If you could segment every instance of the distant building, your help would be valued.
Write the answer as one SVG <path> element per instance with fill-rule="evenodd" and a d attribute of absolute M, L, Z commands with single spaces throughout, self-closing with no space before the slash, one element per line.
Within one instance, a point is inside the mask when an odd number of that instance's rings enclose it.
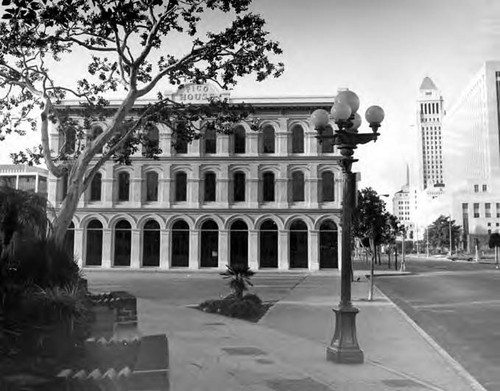
<path fill-rule="evenodd" d="M 489 61 L 484 64 L 463 91 L 449 111 L 444 121 L 445 141 L 446 184 L 450 195 L 450 202 L 452 218 L 463 227 L 465 244 L 470 249 L 477 238 L 484 246 L 490 233 L 500 230 L 500 114 L 499 110 L 500 100 L 500 62 Z"/>
<path fill-rule="evenodd" d="M 444 113 L 443 104 L 443 99 L 434 83 L 429 77 L 425 77 L 419 89 L 419 97 L 417 101 L 417 127 L 419 134 L 418 141 L 419 139 L 419 178 L 418 182 L 419 190 L 423 190 L 436 184 L 444 184 L 444 175 L 442 153 L 442 122 Z"/>
<path fill-rule="evenodd" d="M 334 97 L 231 98 L 227 96 L 230 103 L 250 103 L 255 109 L 254 119 L 259 118 L 260 131 L 252 130 L 247 122 L 237 123 L 231 136 L 206 130 L 202 138 L 191 143 L 171 144 L 175 133 L 164 124 L 158 124 L 149 134 L 162 150 L 158 160 L 147 159 L 139 152 L 134 155 L 130 167 L 112 162 L 105 163 L 81 198 L 67 237 L 84 267 L 146 269 L 224 269 L 226 264 L 247 264 L 254 269 L 307 269 L 338 268 L 341 251 L 340 224 L 342 205 L 341 156 L 331 143 L 318 141 L 316 132 L 309 120 L 312 111 L 318 108 L 330 109 Z M 190 85 L 173 94 L 171 99 L 200 104 L 207 103 L 206 96 L 221 93 L 208 85 Z M 65 178 L 51 177 L 49 181 L 49 198 L 57 209 L 60 205 L 67 189 Z M 51 147 L 56 151 L 64 148 L 68 154 L 74 152 L 74 137 L 67 137 L 52 128 Z M 80 105 L 65 102 L 78 120 Z M 95 123 L 90 131 L 99 131 L 99 123 Z M 333 135 L 333 127 L 325 131 Z"/>
<path fill-rule="evenodd" d="M 27 191 L 33 191 L 42 195 L 47 199 L 47 190 L 48 170 L 38 167 L 23 165 L 16 165 L 13 164 L 9 165 L 0 165 L 0 186 L 7 186 L 15 189 Z"/>

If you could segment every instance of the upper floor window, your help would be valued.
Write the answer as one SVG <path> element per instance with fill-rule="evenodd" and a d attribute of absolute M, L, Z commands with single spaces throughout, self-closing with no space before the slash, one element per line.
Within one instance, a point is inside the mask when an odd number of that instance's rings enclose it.
<path fill-rule="evenodd" d="M 64 149 L 64 153 L 69 154 L 71 154 L 75 152 L 76 138 L 76 131 L 74 128 L 70 127 L 65 130 L 65 138 Z"/>
<path fill-rule="evenodd" d="M 216 129 L 212 126 L 208 126 L 205 131 L 204 140 L 204 153 L 207 154 L 212 154 L 216 153 Z"/>
<path fill-rule="evenodd" d="M 262 132 L 262 152 L 265 153 L 275 153 L 275 132 L 273 127 L 269 125 L 268 125 L 266 126 L 265 126 Z"/>
<path fill-rule="evenodd" d="M 143 155 L 149 155 L 153 154 L 158 153 L 159 145 L 159 131 L 157 127 L 151 124 L 150 124 L 146 127 L 145 131 L 145 135 L 146 135 L 144 146 Z"/>
<path fill-rule="evenodd" d="M 120 172 L 118 175 L 118 201 L 129 201 L 130 178 L 130 176 L 128 172 Z"/>
<path fill-rule="evenodd" d="M 304 175 L 301 171 L 296 171 L 292 173 L 292 201 L 297 202 L 304 201 L 304 188 L 305 186 Z"/>
<path fill-rule="evenodd" d="M 158 173 L 154 172 L 155 171 L 151 171 L 146 173 L 146 201 L 158 201 Z"/>
<path fill-rule="evenodd" d="M 97 125 L 98 126 L 93 126 L 90 133 L 90 137 L 89 137 L 91 141 L 94 141 L 97 137 L 103 133 L 103 131 L 102 127 Z M 97 151 L 96 153 L 101 154 L 103 151 L 103 147 L 100 147 Z"/>
<path fill-rule="evenodd" d="M 188 141 L 186 138 L 187 131 L 186 126 L 183 122 L 177 124 L 175 128 L 174 140 L 174 148 L 176 153 L 179 154 L 184 154 L 188 153 Z"/>
<path fill-rule="evenodd" d="M 322 200 L 323 202 L 327 202 L 334 201 L 334 175 L 331 171 L 326 171 L 321 173 L 321 194 Z"/>
<path fill-rule="evenodd" d="M 485 203 L 485 216 L 486 218 L 490 218 L 491 216 L 491 203 Z"/>
<path fill-rule="evenodd" d="M 473 204 L 474 214 L 474 218 L 479 218 L 480 216 L 479 207 L 479 203 L 475 203 Z"/>
<path fill-rule="evenodd" d="M 487 186 L 488 185 L 484 184 L 482 186 L 482 191 L 485 192 L 487 191 Z"/>
<path fill-rule="evenodd" d="M 237 126 L 233 131 L 233 149 L 234 153 L 245 153 L 246 145 L 245 147 L 246 142 L 245 129 L 241 126 Z"/>
<path fill-rule="evenodd" d="M 264 172 L 263 175 L 263 201 L 266 202 L 271 202 L 275 200 L 274 190 L 275 184 L 275 177 L 274 173 L 270 172 Z"/>
<path fill-rule="evenodd" d="M 304 153 L 304 132 L 303 127 L 299 125 L 295 125 L 292 129 L 291 134 L 292 132 L 292 153 Z"/>
<path fill-rule="evenodd" d="M 187 200 L 187 174 L 184 172 L 177 172 L 175 175 L 175 201 L 181 202 Z"/>
<path fill-rule="evenodd" d="M 474 192 L 479 192 L 479 186 L 480 185 L 476 184 L 474 186 Z"/>
<path fill-rule="evenodd" d="M 245 173 L 241 172 L 235 172 L 233 178 L 233 198 L 234 202 L 241 202 L 245 201 L 245 184 L 246 180 Z"/>
<path fill-rule="evenodd" d="M 91 182 L 90 189 L 90 201 L 100 201 L 101 199 L 102 176 L 101 173 L 96 173 L 93 178 Z"/>
<path fill-rule="evenodd" d="M 322 136 L 327 136 L 328 138 L 323 139 L 321 145 L 321 152 L 324 153 L 332 153 L 334 150 L 333 143 L 333 139 L 330 137 L 333 136 L 333 129 L 329 125 L 323 132 Z"/>
<path fill-rule="evenodd" d="M 211 202 L 216 201 L 216 174 L 212 172 L 208 172 L 205 174 L 204 181 L 204 201 L 207 202 Z"/>

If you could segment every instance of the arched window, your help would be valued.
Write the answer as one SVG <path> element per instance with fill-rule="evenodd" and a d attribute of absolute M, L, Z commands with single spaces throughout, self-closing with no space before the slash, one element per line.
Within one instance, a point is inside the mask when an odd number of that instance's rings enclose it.
<path fill-rule="evenodd" d="M 212 126 L 207 126 L 204 137 L 204 153 L 207 154 L 212 154 L 216 153 L 216 129 Z"/>
<path fill-rule="evenodd" d="M 308 268 L 308 234 L 307 225 L 301 220 L 296 220 L 291 224 L 290 229 L 289 245 L 290 253 L 290 268 Z"/>
<path fill-rule="evenodd" d="M 118 175 L 118 201 L 129 201 L 130 178 L 130 176 L 128 172 L 120 172 Z"/>
<path fill-rule="evenodd" d="M 186 201 L 187 199 L 187 174 L 184 172 L 177 172 L 175 175 L 175 201 L 179 202 Z"/>
<path fill-rule="evenodd" d="M 275 177 L 273 172 L 264 172 L 263 175 L 263 201 L 266 202 L 273 202 L 275 199 Z"/>
<path fill-rule="evenodd" d="M 327 138 L 322 140 L 321 147 L 321 152 L 324 153 L 332 153 L 334 149 L 333 146 L 333 139 L 331 138 Z M 331 126 L 327 126 L 322 135 L 325 136 L 333 136 L 333 130 Z"/>
<path fill-rule="evenodd" d="M 75 223 L 71 222 L 65 234 L 64 239 L 64 245 L 63 243 L 64 248 L 67 252 L 69 254 L 72 256 L 74 255 L 74 243 L 75 229 L 74 224 Z"/>
<path fill-rule="evenodd" d="M 305 184 L 304 175 L 301 171 L 296 171 L 292 173 L 292 201 L 295 202 L 299 202 L 304 201 L 304 190 Z"/>
<path fill-rule="evenodd" d="M 172 229 L 172 240 L 171 238 L 172 258 L 171 256 L 172 267 L 189 267 L 189 227 L 187 223 L 183 220 L 179 220 L 173 224 Z"/>
<path fill-rule="evenodd" d="M 319 258 L 320 268 L 338 268 L 338 233 L 337 226 L 334 222 L 330 220 L 326 220 L 321 224 L 320 229 L 320 256 Z"/>
<path fill-rule="evenodd" d="M 74 128 L 70 127 L 65 130 L 65 136 L 64 153 L 69 154 L 71 154 L 75 152 L 76 140 L 76 131 Z"/>
<path fill-rule="evenodd" d="M 101 126 L 93 126 L 90 133 L 90 140 L 93 141 L 100 135 L 103 133 L 103 130 Z M 98 149 L 96 153 L 100 154 L 103 152 L 103 148 L 102 147 Z"/>
<path fill-rule="evenodd" d="M 218 227 L 216 223 L 212 220 L 207 220 L 202 224 L 201 231 L 201 252 L 200 267 L 218 267 Z"/>
<path fill-rule="evenodd" d="M 304 153 L 304 132 L 303 127 L 299 125 L 295 125 L 292 129 L 291 134 L 292 132 L 292 153 Z"/>
<path fill-rule="evenodd" d="M 233 178 L 233 198 L 234 202 L 241 202 L 245 201 L 245 196 L 246 178 L 245 173 L 239 171 L 234 173 Z"/>
<path fill-rule="evenodd" d="M 244 265 L 248 265 L 248 228 L 246 223 L 241 220 L 236 220 L 238 221 L 233 222 L 230 229 L 230 264 L 233 265 L 239 264 Z"/>
<path fill-rule="evenodd" d="M 86 229 L 86 253 L 85 266 L 101 266 L 102 262 L 102 256 L 103 234 L 103 228 L 102 223 L 98 220 L 94 219 L 89 222 Z"/>
<path fill-rule="evenodd" d="M 158 173 L 153 171 L 151 171 L 146 173 L 146 201 L 158 201 Z"/>
<path fill-rule="evenodd" d="M 321 193 L 320 191 L 321 196 L 321 200 L 324 202 L 329 202 L 334 201 L 334 175 L 332 172 L 328 171 L 324 171 L 321 175 Z"/>
<path fill-rule="evenodd" d="M 102 178 L 102 177 L 101 173 L 96 173 L 93 178 L 91 182 L 90 189 L 90 201 L 100 201 L 101 199 Z"/>
<path fill-rule="evenodd" d="M 245 129 L 241 126 L 237 126 L 233 131 L 233 143 L 234 141 L 233 147 L 234 153 L 239 153 L 237 154 L 245 153 L 246 145 L 245 147 L 246 142 Z"/>
<path fill-rule="evenodd" d="M 144 130 L 145 136 L 144 146 L 143 151 L 143 157 L 149 155 L 153 153 L 158 153 L 159 145 L 159 131 L 156 126 L 152 124 L 148 124 Z"/>
<path fill-rule="evenodd" d="M 216 174 L 212 172 L 206 172 L 204 178 L 204 201 L 207 202 L 212 202 L 216 201 Z"/>
<path fill-rule="evenodd" d="M 266 220 L 261 224 L 260 229 L 259 235 L 260 263 L 260 268 L 278 268 L 278 235 L 277 226 L 275 222 L 271 220 Z"/>
<path fill-rule="evenodd" d="M 269 125 L 266 125 L 262 131 L 262 147 L 261 151 L 264 153 L 275 153 L 275 132 L 273 127 Z"/>
<path fill-rule="evenodd" d="M 157 221 L 153 220 L 149 220 L 144 224 L 143 235 L 143 253 L 142 266 L 147 267 L 158 267 L 160 263 L 160 227 Z"/>
<path fill-rule="evenodd" d="M 115 226 L 114 258 L 114 266 L 130 266 L 131 254 L 131 226 L 129 222 L 125 220 L 120 220 Z"/>

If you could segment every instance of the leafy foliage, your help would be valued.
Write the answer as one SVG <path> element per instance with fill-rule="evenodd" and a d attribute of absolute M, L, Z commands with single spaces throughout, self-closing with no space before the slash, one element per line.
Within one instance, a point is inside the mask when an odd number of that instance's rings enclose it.
<path fill-rule="evenodd" d="M 455 224 L 455 220 L 453 220 L 448 216 L 441 215 L 427 228 L 428 234 L 429 245 L 434 248 L 438 248 L 449 247 L 450 243 L 450 224 L 451 228 L 452 241 L 456 241 L 460 237 L 460 233 L 461 227 Z"/>
<path fill-rule="evenodd" d="M 489 243 L 488 241 L 489 248 L 491 248 L 500 247 L 500 234 L 498 233 L 492 233 L 489 238 Z"/>
<path fill-rule="evenodd" d="M 357 207 L 355 210 L 353 218 L 353 232 L 354 236 L 360 238 L 365 246 L 368 246 L 368 239 L 373 237 L 375 245 L 382 244 L 384 237 L 383 237 L 385 230 L 386 232 L 388 217 L 389 215 L 385 208 L 385 202 L 380 198 L 375 190 L 370 187 L 358 191 L 358 198 Z"/>
<path fill-rule="evenodd" d="M 248 116 L 248 108 L 228 106 L 227 101 L 215 100 L 203 107 L 176 103 L 159 93 L 155 103 L 138 108 L 137 100 L 157 90 L 162 82 L 179 87 L 187 83 L 213 82 L 225 90 L 234 86 L 239 78 L 253 73 L 259 82 L 271 76 L 278 77 L 283 73 L 283 64 L 274 60 L 282 52 L 278 43 L 270 39 L 262 17 L 249 11 L 252 0 L 119 0 L 4 0 L 6 8 L 0 28 L 0 140 L 12 133 L 26 134 L 27 129 L 40 130 L 42 144 L 13 155 L 15 163 L 38 163 L 43 160 L 52 174 L 59 178 L 68 174 L 68 191 L 54 224 L 55 235 L 59 242 L 63 238 L 79 199 L 100 167 L 110 159 L 123 163 L 130 163 L 130 155 L 138 151 L 140 144 L 145 146 L 145 156 L 155 158 L 160 151 L 158 146 L 150 143 L 148 129 L 152 123 L 165 123 L 173 128 L 177 142 L 201 137 L 203 126 L 212 126 L 222 132 L 230 132 L 232 124 Z M 76 80 L 67 81 L 57 73 L 57 66 L 74 66 L 76 58 L 87 65 L 87 72 Z M 49 144 L 48 128 L 55 124 L 67 141 L 75 139 L 75 146 L 67 144 L 59 151 L 52 151 Z M 101 133 L 92 132 L 91 123 L 107 118 Z M 116 104 L 109 104 L 109 94 L 120 94 L 125 97 Z M 229 20 L 228 25 L 218 31 L 213 20 Z M 60 103 L 72 98 L 78 102 L 70 108 Z"/>
<path fill-rule="evenodd" d="M 255 321 L 261 317 L 270 306 L 263 304 L 261 299 L 256 295 L 252 294 L 248 294 L 239 299 L 233 296 L 229 296 L 220 300 L 207 300 L 199 305 L 199 309 L 206 312 L 220 314 L 226 316 Z"/>
<path fill-rule="evenodd" d="M 243 299 L 243 293 L 248 290 L 248 286 L 254 286 L 250 280 L 255 273 L 247 265 L 241 264 L 235 264 L 233 265 L 226 265 L 227 271 L 220 273 L 224 279 L 228 279 L 230 280 L 228 284 L 232 291 L 235 298 L 238 299 Z"/>

